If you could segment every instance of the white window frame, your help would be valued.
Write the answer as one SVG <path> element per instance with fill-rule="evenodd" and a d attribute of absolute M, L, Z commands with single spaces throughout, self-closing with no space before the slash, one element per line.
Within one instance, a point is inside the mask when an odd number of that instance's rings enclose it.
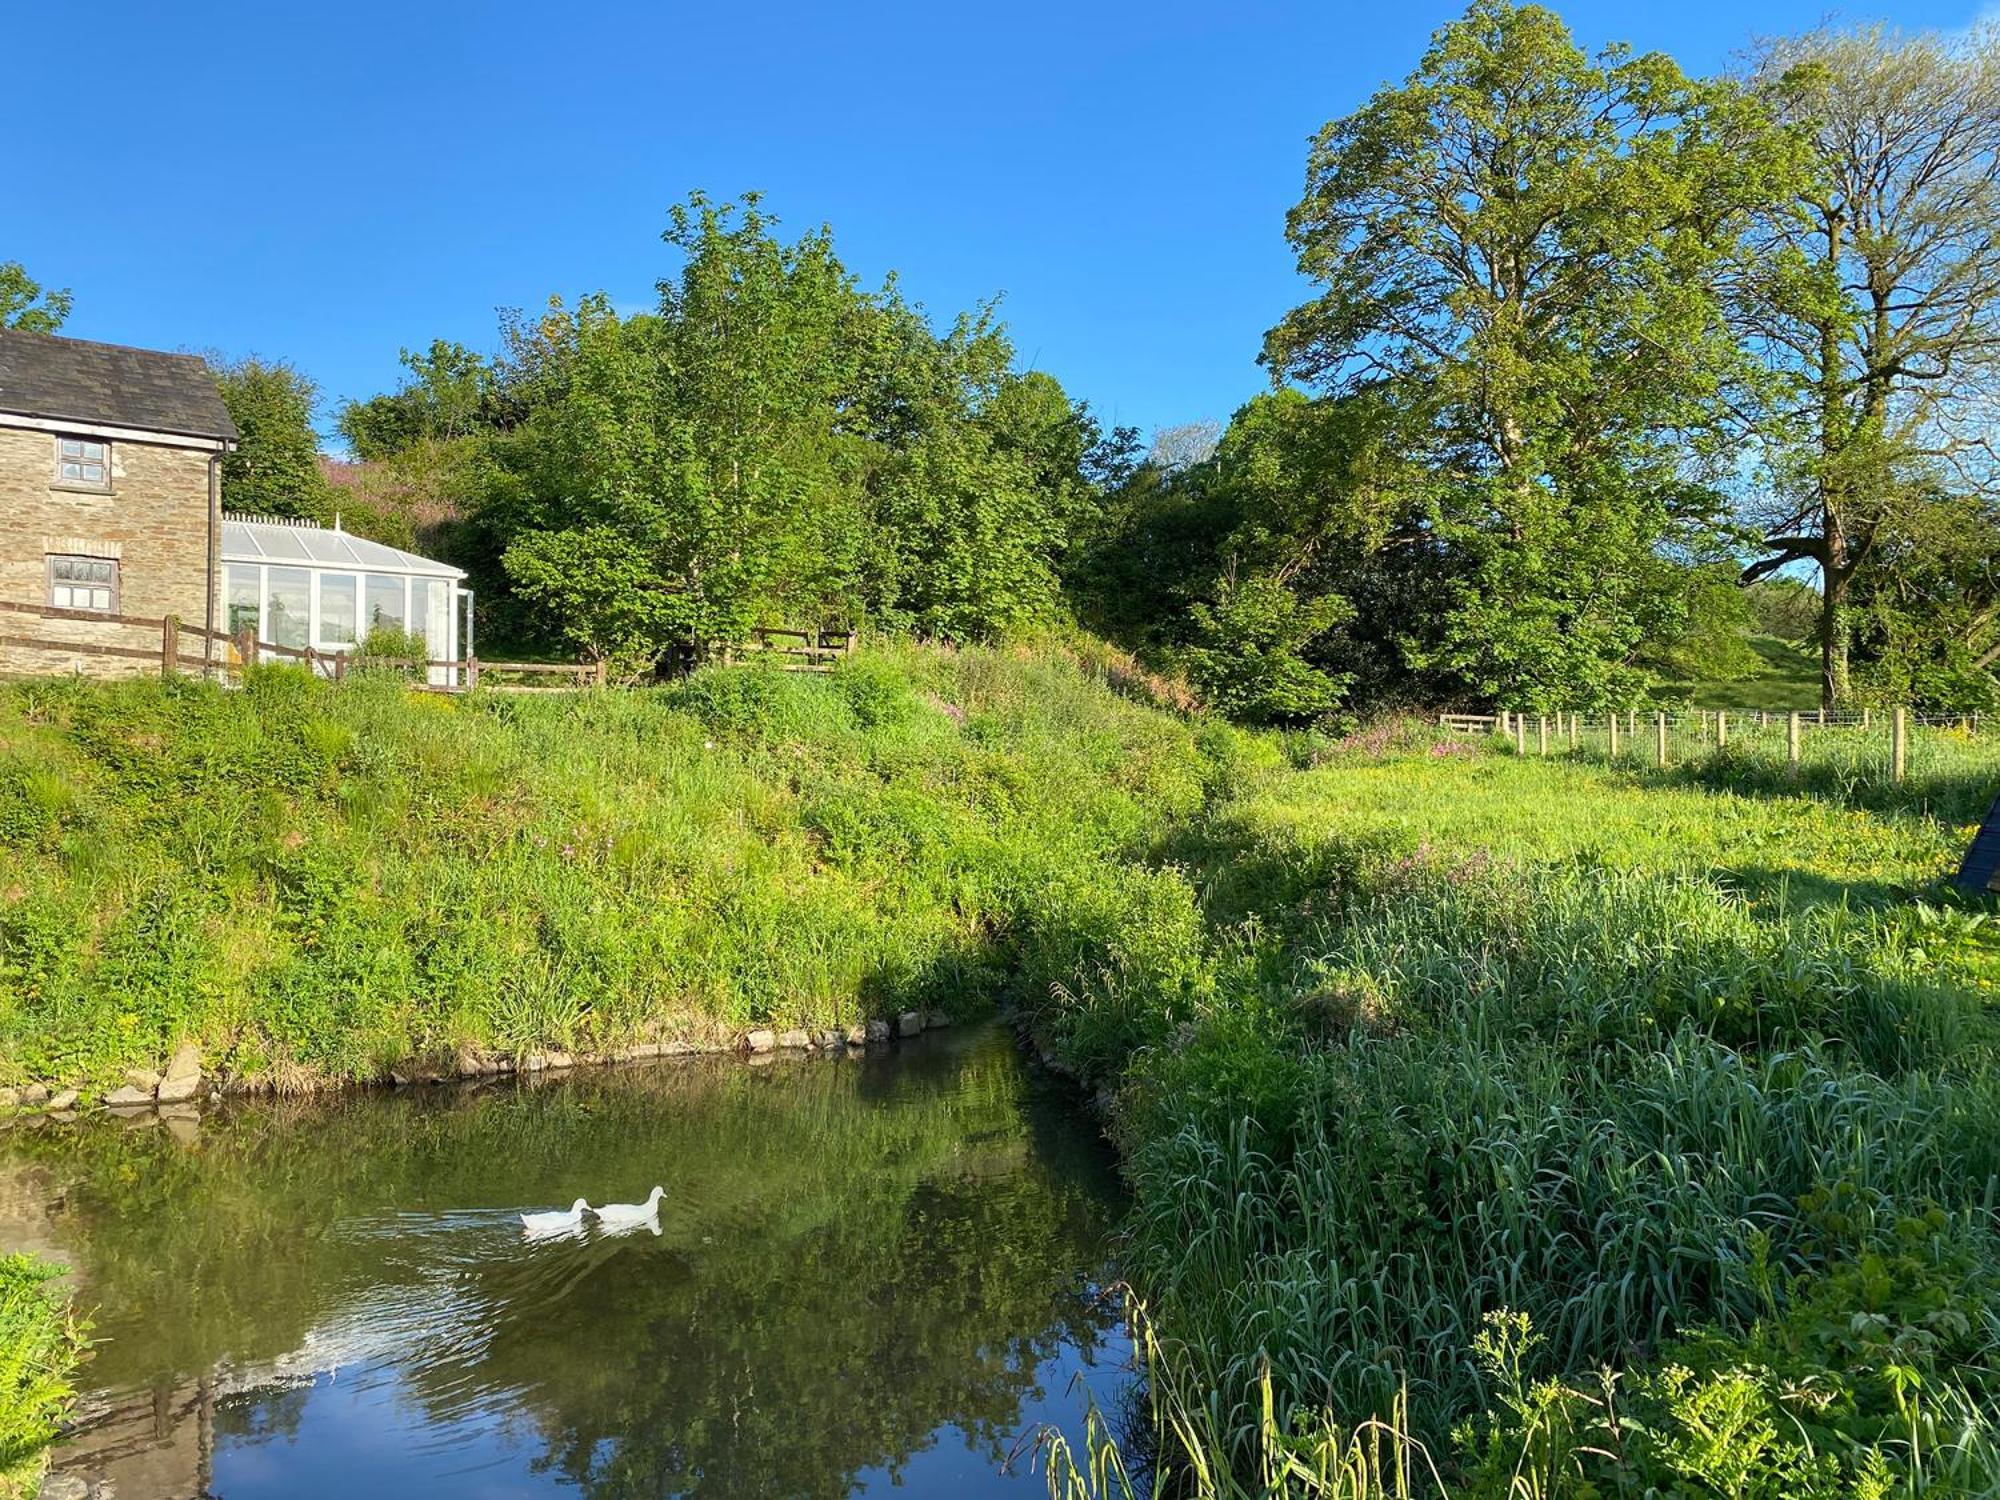
<path fill-rule="evenodd" d="M 53 439 L 55 457 L 54 488 L 85 493 L 108 494 L 112 489 L 112 444 L 108 439 L 79 435 L 56 434 Z M 64 471 L 66 465 L 79 467 L 92 466 L 101 469 L 102 477 L 98 480 L 67 476 Z M 99 455 L 94 461 L 81 450 L 95 448 Z M 65 448 L 76 446 L 80 452 L 74 456 L 66 454 Z"/>
<path fill-rule="evenodd" d="M 354 653 L 356 645 L 325 644 L 321 635 L 320 580 L 323 573 L 354 578 L 362 612 L 357 618 L 358 639 L 366 640 L 366 578 L 371 574 L 402 579 L 405 628 L 414 630 L 425 642 L 427 652 L 436 653 L 438 648 L 429 639 L 429 619 L 411 622 L 416 581 L 442 585 L 446 591 L 446 639 L 439 659 L 452 660 L 458 655 L 460 635 L 458 616 L 464 593 L 455 579 L 431 574 L 390 572 L 382 569 L 321 568 L 308 563 L 289 561 L 273 563 L 224 558 L 222 587 L 224 619 L 229 608 L 227 582 L 229 569 L 243 569 L 254 573 L 257 581 L 257 637 L 260 642 L 270 642 L 270 570 L 274 567 L 309 573 L 308 639 L 319 652 Z M 434 680 L 456 677 L 446 668 L 429 669 Z"/>
<path fill-rule="evenodd" d="M 316 569 L 312 571 L 310 624 L 310 640 L 318 651 L 350 654 L 356 652 L 364 635 L 363 620 L 365 585 L 362 574 L 339 569 Z M 324 635 L 323 583 L 330 578 L 346 579 L 353 585 L 355 603 L 354 614 L 355 638 L 348 641 L 335 641 Z"/>

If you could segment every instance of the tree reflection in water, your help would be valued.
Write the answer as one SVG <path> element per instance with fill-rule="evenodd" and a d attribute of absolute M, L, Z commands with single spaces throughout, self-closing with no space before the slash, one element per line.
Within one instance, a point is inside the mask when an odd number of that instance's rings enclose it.
<path fill-rule="evenodd" d="M 577 1490 L 596 1497 L 848 1495 L 863 1474 L 889 1480 L 948 1427 L 980 1456 L 971 1490 L 1038 1486 L 997 1474 L 1029 1411 L 1063 1407 L 1068 1371 L 1102 1353 L 1111 1318 L 1095 1296 L 1117 1207 L 1114 1181 L 1093 1132 L 1024 1067 L 1006 1036 L 984 1030 L 931 1036 L 890 1056 L 748 1065 L 717 1061 L 583 1073 L 557 1082 L 240 1107 L 206 1120 L 193 1141 L 107 1122 L 9 1140 L 0 1152 L 51 1201 L 49 1237 L 71 1257 L 104 1342 L 83 1377 L 103 1421 L 57 1457 L 60 1469 L 103 1474 L 138 1450 L 209 1471 L 142 1476 L 150 1494 L 350 1494 L 360 1476 L 438 1496 Z M 515 1212 L 574 1198 L 636 1200 L 656 1179 L 668 1187 L 659 1232 L 524 1244 Z M 172 1422 L 151 1450 L 135 1434 L 139 1401 L 202 1425 L 193 1441 Z"/>

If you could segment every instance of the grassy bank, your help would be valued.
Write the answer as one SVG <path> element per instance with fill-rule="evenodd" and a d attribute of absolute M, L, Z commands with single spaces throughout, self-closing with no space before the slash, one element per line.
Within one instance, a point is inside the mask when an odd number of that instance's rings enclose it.
<path fill-rule="evenodd" d="M 1430 1467 L 1470 1493 L 1658 1494 L 1954 1493 L 2000 1482 L 1992 1424 L 2000 1405 L 2000 1103 L 1988 1002 L 2000 965 L 1991 923 L 1938 893 L 2000 758 L 1968 741 L 1920 799 L 1735 757 L 1665 774 L 1383 733 L 1344 743 L 1251 736 L 1170 716 L 1113 692 L 1108 671 L 1066 654 L 903 650 L 858 657 L 828 679 L 720 672 L 656 693 L 455 702 L 263 673 L 240 695 L 183 684 L 17 686 L 0 695 L 0 835 L 16 872 L 0 896 L 0 1054 L 17 1076 L 101 1082 L 190 1036 L 237 1073 L 284 1084 L 356 1076 L 471 1049 L 612 1045 L 628 1038 L 1018 1001 L 1038 1036 L 1092 1087 L 1109 1090 L 1135 1199 L 1127 1259 L 1159 1332 L 1159 1446 L 1218 1464 L 1210 1493 L 1428 1493 Z M 1367 1477 L 1352 1434 L 1371 1415 L 1394 1420 L 1358 1439 L 1407 1462 L 1403 1480 Z"/>
<path fill-rule="evenodd" d="M 191 1038 L 227 1073 L 283 1087 L 370 1077 L 476 1051 L 606 1047 L 648 1036 L 726 1035 L 752 1024 L 831 1024 L 918 1006 L 979 1007 L 1010 975 L 995 939 L 1054 872 L 1093 868 L 1200 804 L 1205 762 L 1186 726 L 1107 692 L 1073 662 L 984 653 L 905 653 L 854 661 L 830 682 L 770 672 L 713 673 L 671 691 L 463 701 L 406 694 L 395 682 L 324 684 L 275 668 L 231 694 L 192 681 L 14 685 L 0 697 L 0 1084 L 33 1078 L 100 1088 Z"/>

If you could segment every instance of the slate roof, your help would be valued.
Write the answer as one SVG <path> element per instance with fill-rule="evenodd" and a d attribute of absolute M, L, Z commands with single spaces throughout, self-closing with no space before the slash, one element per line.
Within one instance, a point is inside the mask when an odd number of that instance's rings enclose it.
<path fill-rule="evenodd" d="M 204 361 L 197 357 L 0 328 L 0 413 L 136 428 L 163 433 L 233 441 L 239 436 Z"/>

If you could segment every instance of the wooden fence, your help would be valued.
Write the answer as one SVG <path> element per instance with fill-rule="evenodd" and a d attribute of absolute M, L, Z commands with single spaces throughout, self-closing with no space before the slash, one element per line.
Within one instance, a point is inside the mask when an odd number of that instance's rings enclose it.
<path fill-rule="evenodd" d="M 1881 710 L 1780 712 L 1731 710 L 1631 711 L 1591 715 L 1559 711 L 1549 716 L 1503 711 L 1493 715 L 1439 714 L 1439 728 L 1459 735 L 1497 735 L 1510 742 L 1517 754 L 1546 754 L 1601 749 L 1611 760 L 1642 758 L 1662 768 L 1745 742 L 1775 744 L 1782 734 L 1786 761 L 1795 768 L 1801 764 L 1808 735 L 1842 730 L 1851 748 L 1882 740 L 1881 753 L 1893 780 L 1905 778 L 1912 735 L 1923 730 L 1953 730 L 1971 737 L 1982 727 L 1980 714 L 1922 716 L 1898 707 Z"/>
<path fill-rule="evenodd" d="M 355 650 L 329 651 L 258 640 L 250 629 L 228 634 L 181 623 L 175 616 L 133 616 L 0 601 L 0 615 L 66 622 L 126 632 L 144 631 L 156 634 L 158 643 L 144 646 L 62 638 L 55 635 L 0 631 L 0 645 L 75 657 L 156 663 L 167 676 L 183 670 L 228 674 L 248 663 L 276 660 L 297 662 L 335 681 L 362 667 L 401 669 L 425 680 L 412 684 L 430 691 L 457 692 L 484 689 L 511 692 L 568 691 L 609 684 L 607 663 L 494 662 L 473 656 L 444 660 L 374 657 Z M 785 670 L 828 671 L 855 646 L 855 633 L 808 632 L 772 627 L 756 629 L 742 648 L 720 652 L 723 662 L 771 654 L 782 657 Z M 443 681 L 429 680 L 442 672 Z"/>

